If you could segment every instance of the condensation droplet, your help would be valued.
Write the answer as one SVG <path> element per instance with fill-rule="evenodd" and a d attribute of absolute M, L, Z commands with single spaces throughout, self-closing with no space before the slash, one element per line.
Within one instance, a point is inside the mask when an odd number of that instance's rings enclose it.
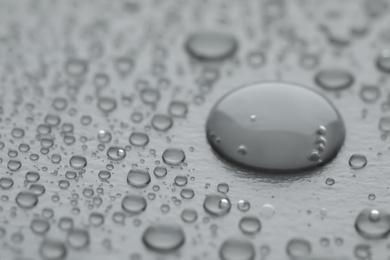
<path fill-rule="evenodd" d="M 354 78 L 352 74 L 347 71 L 343 70 L 333 69 L 323 69 L 325 70 L 321 70 L 316 74 L 315 79 L 316 84 L 317 84 L 321 87 L 327 90 L 340 90 L 345 89 L 351 86 L 354 82 Z"/>
<path fill-rule="evenodd" d="M 185 44 L 187 50 L 191 56 L 198 59 L 207 61 L 210 60 L 221 60 L 229 57 L 233 55 L 236 51 L 238 47 L 238 43 L 235 37 L 231 35 L 220 32 L 213 32 L 196 32 L 189 36 Z"/>
<path fill-rule="evenodd" d="M 236 90 L 227 94 L 214 106 L 209 116 L 206 129 L 209 142 L 216 152 L 224 158 L 241 165 L 262 170 L 291 171 L 313 168 L 328 162 L 335 156 L 342 145 L 345 137 L 345 128 L 342 118 L 333 105 L 321 95 L 309 89 L 297 85 L 284 83 L 257 83 Z M 324 136 L 318 133 L 319 126 L 323 126 L 326 130 Z M 247 119 L 252 115 L 256 115 L 256 121 L 253 122 Z M 325 140 L 320 148 L 318 141 L 319 137 Z"/>
<path fill-rule="evenodd" d="M 183 245 L 185 241 L 185 237 L 183 231 L 179 226 L 171 224 L 151 224 L 145 231 L 142 238 L 145 245 L 149 248 L 156 251 L 172 251 L 177 249 Z"/>

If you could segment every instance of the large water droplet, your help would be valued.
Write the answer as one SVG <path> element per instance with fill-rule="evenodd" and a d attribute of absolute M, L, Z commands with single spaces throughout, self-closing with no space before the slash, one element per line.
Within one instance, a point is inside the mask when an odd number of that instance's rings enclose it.
<path fill-rule="evenodd" d="M 222 98 L 215 106 L 210 113 L 206 126 L 208 140 L 214 149 L 224 158 L 242 165 L 259 169 L 263 169 L 288 171 L 312 168 L 330 161 L 337 153 L 344 141 L 345 131 L 343 120 L 333 105 L 318 93 L 298 85 L 283 83 L 257 83 L 231 92 Z M 251 120 L 254 114 L 257 120 Z"/>
<path fill-rule="evenodd" d="M 197 59 L 204 60 L 219 60 L 227 58 L 233 55 L 237 49 L 238 45 L 236 38 L 231 35 L 219 32 L 197 32 L 190 35 L 186 43 L 186 48 L 190 55 Z"/>
<path fill-rule="evenodd" d="M 185 238 L 183 230 L 178 226 L 170 224 L 153 224 L 146 229 L 143 235 L 143 241 L 146 246 L 153 250 L 160 251 L 170 251 L 175 250 L 183 245 Z"/>
<path fill-rule="evenodd" d="M 355 223 L 355 227 L 358 233 L 362 236 L 366 238 L 384 238 L 389 234 L 390 230 L 390 215 L 386 212 L 382 210 L 374 209 L 364 209 L 357 217 Z"/>

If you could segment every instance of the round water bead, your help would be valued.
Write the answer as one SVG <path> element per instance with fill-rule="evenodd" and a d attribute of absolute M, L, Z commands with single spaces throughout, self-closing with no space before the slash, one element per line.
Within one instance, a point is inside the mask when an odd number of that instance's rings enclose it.
<path fill-rule="evenodd" d="M 364 209 L 357 217 L 355 223 L 355 227 L 358 233 L 362 236 L 366 238 L 384 238 L 389 234 L 390 230 L 390 215 L 386 212 L 382 210 L 376 209 Z"/>
<path fill-rule="evenodd" d="M 179 226 L 171 224 L 153 224 L 148 227 L 145 231 L 143 235 L 143 241 L 147 247 L 153 250 L 160 251 L 170 251 L 175 250 L 182 246 L 185 242 L 185 238 L 183 230 Z"/>
<path fill-rule="evenodd" d="M 342 118 L 334 106 L 324 97 L 315 91 L 293 84 L 287 83 L 270 82 L 266 83 L 257 83 L 234 90 L 221 98 L 211 111 L 207 121 L 206 131 L 209 142 L 214 149 L 221 157 L 244 166 L 264 170 L 287 171 L 299 170 L 312 168 L 330 161 L 337 153 L 344 141 L 345 135 L 345 128 Z"/>

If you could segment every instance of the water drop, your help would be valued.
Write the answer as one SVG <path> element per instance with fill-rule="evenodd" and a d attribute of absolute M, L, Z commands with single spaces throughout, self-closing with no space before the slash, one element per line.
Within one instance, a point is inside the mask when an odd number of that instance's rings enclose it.
<path fill-rule="evenodd" d="M 158 115 L 153 116 L 151 123 L 154 129 L 158 131 L 166 131 L 172 127 L 173 123 L 173 121 L 171 117 L 164 115 L 160 114 L 156 114 Z"/>
<path fill-rule="evenodd" d="M 334 184 L 335 184 L 335 180 L 332 178 L 327 178 L 325 182 L 326 184 L 330 186 Z"/>
<path fill-rule="evenodd" d="M 255 250 L 253 244 L 248 241 L 239 239 L 231 238 L 226 240 L 225 240 L 221 246 L 220 251 L 220 255 L 221 259 L 226 260 L 253 260 L 255 257 Z"/>
<path fill-rule="evenodd" d="M 165 150 L 162 156 L 163 161 L 167 164 L 172 165 L 178 165 L 182 163 L 185 159 L 185 154 L 183 150 L 181 149 L 173 148 L 169 148 Z"/>
<path fill-rule="evenodd" d="M 90 241 L 89 235 L 88 231 L 80 229 L 71 229 L 68 234 L 67 239 L 68 244 L 73 248 L 77 250 L 82 249 L 88 246 Z"/>
<path fill-rule="evenodd" d="M 196 221 L 197 217 L 197 212 L 193 209 L 184 209 L 181 214 L 181 217 L 184 222 L 188 223 L 192 223 Z"/>
<path fill-rule="evenodd" d="M 185 45 L 187 50 L 192 57 L 202 60 L 221 60 L 227 58 L 231 56 L 236 52 L 238 45 L 236 38 L 231 35 L 220 32 L 200 32 L 194 33 L 188 37 Z"/>
<path fill-rule="evenodd" d="M 365 238 L 369 238 L 373 239 L 382 238 L 386 237 L 390 231 L 390 216 L 387 212 L 377 209 L 366 209 L 359 213 L 356 219 L 355 223 L 355 227 L 358 233 Z"/>
<path fill-rule="evenodd" d="M 171 224 L 153 224 L 148 227 L 145 231 L 143 235 L 143 241 L 147 247 L 153 250 L 165 252 L 170 251 L 176 250 L 184 244 L 185 238 L 183 230 L 178 226 Z"/>
<path fill-rule="evenodd" d="M 300 258 L 308 256 L 311 252 L 311 244 L 306 240 L 298 238 L 293 238 L 287 243 L 286 250 L 287 254 L 291 257 L 298 258 Z"/>
<path fill-rule="evenodd" d="M 87 164 L 87 161 L 85 157 L 77 155 L 75 155 L 71 157 L 69 163 L 72 168 L 77 170 L 85 168 Z"/>
<path fill-rule="evenodd" d="M 363 86 L 360 91 L 360 96 L 364 102 L 365 101 L 367 103 L 372 103 L 376 101 L 380 96 L 380 91 L 378 87 L 372 86 Z"/>
<path fill-rule="evenodd" d="M 111 146 L 107 151 L 107 155 L 109 158 L 110 159 L 116 161 L 124 159 L 126 156 L 126 152 L 124 148 L 116 146 Z"/>
<path fill-rule="evenodd" d="M 335 156 L 343 143 L 345 135 L 345 129 L 343 121 L 340 115 L 332 104 L 319 94 L 311 90 L 297 85 L 284 83 L 258 83 L 238 89 L 224 96 L 213 108 L 207 121 L 207 136 L 211 145 L 221 156 L 230 161 L 249 167 L 272 170 L 289 171 L 313 168 L 329 161 Z M 326 139 L 325 148 L 321 153 L 318 141 L 319 138 Z M 318 135 L 319 126 L 326 127 L 326 136 Z M 256 115 L 257 119 L 253 122 L 247 119 L 252 115 Z M 290 102 L 294 99 L 298 102 Z"/>
<path fill-rule="evenodd" d="M 67 251 L 65 245 L 61 242 L 53 240 L 45 240 L 41 243 L 39 252 L 43 259 L 48 260 L 60 260 L 64 259 L 67 255 Z"/>
<path fill-rule="evenodd" d="M 354 82 L 354 78 L 350 72 L 344 70 L 330 69 L 323 69 L 325 70 L 321 70 L 316 74 L 315 79 L 316 84 L 323 88 L 327 90 L 338 90 L 345 89 L 351 86 Z"/>
<path fill-rule="evenodd" d="M 36 206 L 38 202 L 38 197 L 34 193 L 22 191 L 18 193 L 15 199 L 16 202 L 18 206 L 24 209 L 30 209 Z"/>
<path fill-rule="evenodd" d="M 167 175 L 167 171 L 166 167 L 162 166 L 157 166 L 155 167 L 153 172 L 156 177 L 158 178 L 162 178 L 166 176 Z"/>
<path fill-rule="evenodd" d="M 256 217 L 252 216 L 248 216 L 244 217 L 240 220 L 239 227 L 243 233 L 252 234 L 259 232 L 261 228 L 261 224 L 260 220 Z"/>
<path fill-rule="evenodd" d="M 225 196 L 222 194 L 215 194 L 213 195 L 207 195 L 204 201 L 203 206 L 206 211 L 207 212 L 213 215 L 218 216 L 222 216 L 228 214 L 230 210 L 231 206 L 230 200 Z"/>
<path fill-rule="evenodd" d="M 146 133 L 138 132 L 133 132 L 129 137 L 129 142 L 134 146 L 144 146 L 148 144 L 149 140 L 149 138 L 147 134 Z"/>
<path fill-rule="evenodd" d="M 136 214 L 140 213 L 146 209 L 147 205 L 146 199 L 140 195 L 127 195 L 123 198 L 122 203 L 122 207 L 124 211 L 132 214 Z"/>
<path fill-rule="evenodd" d="M 353 154 L 350 158 L 349 160 L 349 164 L 352 169 L 360 169 L 366 166 L 367 162 L 367 158 L 364 155 L 360 154 Z"/>
<path fill-rule="evenodd" d="M 135 187 L 139 188 L 147 186 L 150 182 L 151 181 L 151 177 L 148 171 L 144 169 L 137 168 L 135 169 L 131 169 L 128 174 L 127 179 L 127 183 L 132 186 Z"/>

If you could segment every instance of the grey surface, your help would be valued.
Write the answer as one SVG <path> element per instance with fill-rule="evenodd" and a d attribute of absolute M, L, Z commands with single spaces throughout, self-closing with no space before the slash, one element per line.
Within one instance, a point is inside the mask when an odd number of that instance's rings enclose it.
<path fill-rule="evenodd" d="M 267 1 L 142 1 L 127 5 L 121 1 L 1 1 L 0 6 L 0 100 L 2 108 L 0 131 L 5 146 L 1 151 L 1 176 L 10 176 L 15 181 L 12 189 L 0 192 L 9 201 L 0 200 L 0 226 L 6 229 L 6 235 L 0 239 L 0 259 L 40 259 L 39 247 L 43 238 L 33 234 L 29 227 L 31 219 L 41 217 L 44 208 L 53 208 L 54 216 L 49 220 L 51 227 L 47 238 L 66 242 L 66 232 L 58 230 L 58 220 L 64 216 L 72 217 L 76 227 L 87 229 L 91 240 L 88 248 L 81 250 L 68 249 L 67 259 L 129 259 L 137 253 L 143 259 L 218 259 L 218 250 L 224 240 L 231 237 L 244 237 L 252 242 L 256 250 L 256 259 L 289 259 L 284 249 L 289 239 L 297 237 L 311 241 L 313 259 L 354 259 L 354 247 L 359 244 L 371 245 L 372 259 L 389 258 L 388 239 L 368 240 L 359 236 L 353 226 L 359 211 L 369 207 L 388 209 L 389 144 L 378 128 L 379 119 L 389 113 L 381 110 L 381 104 L 387 100 L 389 79 L 375 67 L 375 59 L 380 50 L 388 46 L 389 21 L 387 8 L 379 8 L 377 17 L 367 17 L 365 6 L 368 1 L 276 1 L 284 4 L 281 8 L 267 5 Z M 226 93 L 247 83 L 270 80 L 294 82 L 321 91 L 337 107 L 345 122 L 347 134 L 344 145 L 335 159 L 325 166 L 309 172 L 284 176 L 243 170 L 217 158 L 205 138 L 205 121 L 213 105 Z M 183 46 L 190 32 L 204 29 L 220 30 L 233 34 L 240 43 L 235 57 L 222 63 L 204 64 L 192 61 Z M 141 237 L 144 230 L 155 221 L 179 223 L 187 236 L 185 244 L 174 253 L 164 254 L 150 252 L 142 242 Z M 133 164 L 152 170 L 167 147 L 182 148 L 186 154 L 185 164 L 169 168 L 168 175 L 162 180 L 154 178 L 146 188 L 134 189 L 125 182 L 127 174 Z M 61 123 L 73 123 L 76 142 L 69 146 L 64 143 L 60 127 L 53 128 L 50 136 L 56 141 L 48 156 L 42 155 L 36 129 L 48 113 L 61 116 Z M 115 162 L 109 183 L 101 182 L 96 174 L 110 162 L 105 153 L 110 145 L 129 146 L 128 138 L 133 130 L 142 131 L 146 128 L 151 142 L 144 148 L 132 147 L 123 161 Z M 113 223 L 112 213 L 122 211 L 120 203 L 126 193 L 149 194 L 154 184 L 160 187 L 155 200 L 148 200 L 147 210 L 138 216 L 127 216 L 124 225 Z M 320 68 L 345 68 L 355 76 L 355 83 L 350 88 L 337 92 L 325 91 L 316 86 L 313 79 Z M 30 210 L 20 209 L 15 202 L 16 193 L 29 187 L 24 178 L 26 172 L 33 169 L 39 171 L 41 184 L 46 188 L 45 194 L 39 197 L 38 205 Z M 150 128 L 150 120 L 155 113 L 166 114 L 170 100 L 181 100 L 188 103 L 189 111 L 186 119 L 174 119 L 174 125 L 169 131 L 161 133 Z M 226 181 L 231 188 L 227 194 L 233 204 L 230 213 L 223 217 L 212 217 L 205 212 L 202 205 L 206 194 L 217 193 L 217 184 Z M 69 158 L 73 155 L 85 155 L 88 161 L 86 172 L 66 190 L 60 189 L 58 183 L 69 168 Z M 71 56 L 90 61 L 88 75 L 81 79 L 70 78 L 63 70 L 66 58 Z M 139 96 L 136 80 L 148 81 L 151 87 L 160 89 L 161 98 L 156 107 L 143 104 Z M 7 168 L 8 150 L 17 148 L 21 142 L 30 143 L 31 151 L 17 156 L 24 166 L 12 174 Z M 258 235 L 246 236 L 238 228 L 239 219 L 249 214 L 261 218 L 262 228 Z M 220 78 L 211 88 L 199 87 L 196 82 L 205 66 L 220 70 Z M 122 79 L 114 69 L 115 58 L 132 56 L 136 64 L 131 74 Z M 181 188 L 173 186 L 174 177 L 179 174 L 190 176 L 187 186 L 194 189 L 195 197 L 188 201 L 179 197 Z M 380 99 L 372 104 L 365 103 L 359 96 L 362 84 L 377 85 L 381 92 Z M 97 95 L 115 97 L 118 104 L 117 109 L 107 116 L 97 109 Z M 267 61 L 261 68 L 251 68 L 247 63 L 247 54 L 252 51 L 262 51 Z M 351 169 L 347 161 L 353 153 L 366 154 L 368 165 L 359 171 Z M 105 71 L 110 77 L 110 85 L 98 93 L 93 85 L 93 75 Z M 103 152 L 98 150 L 97 133 L 102 129 L 110 130 L 114 137 Z M 300 56 L 307 53 L 319 56 L 319 66 L 309 70 L 300 66 Z M 183 208 L 195 208 L 199 219 L 193 224 L 186 224 L 179 218 Z M 81 194 L 84 187 L 91 187 L 104 202 L 98 207 Z M 92 227 L 87 219 L 92 211 L 105 214 L 105 224 L 99 227 Z M 66 111 L 58 112 L 51 107 L 54 97 L 66 97 L 68 104 Z M 252 206 L 246 214 L 237 210 L 237 202 L 242 199 L 248 200 Z M 25 128 L 24 139 L 15 139 L 10 135 L 13 127 Z M 141 123 L 133 123 L 129 117 L 133 111 L 143 112 L 144 118 Z M 272 204 L 276 214 L 268 219 L 262 208 L 263 204 Z M 152 66 L 156 63 L 165 65 L 163 75 L 157 77 Z M 54 153 L 62 154 L 61 164 L 51 164 L 50 157 Z M 79 119 L 85 115 L 93 117 L 90 126 L 83 126 Z M 260 248 L 266 244 L 271 250 L 267 257 L 261 257 Z M 103 49 L 102 57 L 93 57 L 93 47 Z M 163 203 L 170 205 L 170 211 L 164 215 L 159 209 Z M 355 28 L 368 30 L 363 36 L 351 33 Z M 320 245 L 320 238 L 331 239 L 328 248 Z M 39 153 L 40 159 L 34 162 L 29 159 L 30 153 Z M 337 181 L 332 187 L 324 184 L 329 176 Z M 23 234 L 23 242 L 15 243 L 14 234 Z M 122 96 L 132 97 L 132 104 L 127 106 Z M 179 207 L 172 202 L 173 195 L 182 201 Z M 166 51 L 166 58 L 158 57 L 160 48 Z M 51 197 L 57 193 L 60 197 L 59 202 L 53 202 Z M 339 247 L 334 241 L 341 237 L 344 242 Z M 370 193 L 377 195 L 374 201 L 367 199 Z M 71 211 L 75 208 L 81 209 L 77 216 Z M 104 189 L 103 195 L 96 192 L 99 187 Z M 155 157 L 149 150 L 156 149 Z M 326 216 L 319 213 L 326 209 Z"/>

